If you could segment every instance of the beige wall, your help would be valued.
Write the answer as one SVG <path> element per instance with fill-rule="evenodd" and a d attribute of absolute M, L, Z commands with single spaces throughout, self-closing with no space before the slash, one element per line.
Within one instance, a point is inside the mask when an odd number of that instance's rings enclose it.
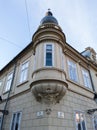
<path fill-rule="evenodd" d="M 53 130 L 55 129 L 60 130 L 75 130 L 75 117 L 74 115 L 75 111 L 79 111 L 84 112 L 86 118 L 87 128 L 89 130 L 93 130 L 92 117 L 87 114 L 86 111 L 87 109 L 92 107 L 96 107 L 96 106 L 95 102 L 91 99 L 73 92 L 68 90 L 66 94 L 59 104 L 49 106 L 47 105 L 36 102 L 36 101 L 31 92 L 30 91 L 23 93 L 22 93 L 16 97 L 14 97 L 9 101 L 7 109 L 8 107 L 9 111 L 9 115 L 6 116 L 6 120 L 4 121 L 5 125 L 4 126 L 4 130 L 8 130 L 10 126 L 11 121 L 13 112 L 21 111 L 22 112 L 21 125 L 21 130 L 46 130 L 44 129 Z M 59 118 L 58 116 L 58 112 L 63 112 L 64 114 L 64 118 Z M 46 112 L 46 108 L 51 108 L 52 111 L 51 112 L 49 116 Z M 37 112 L 41 112 L 39 111 L 43 111 L 43 116 L 39 117 L 37 117 Z"/>
<path fill-rule="evenodd" d="M 5 117 L 4 124 L 4 130 L 8 130 L 10 126 L 12 116 L 13 112 L 22 111 L 21 128 L 21 130 L 71 130 L 75 130 L 75 124 L 74 113 L 76 110 L 79 111 L 83 111 L 86 117 L 87 126 L 87 130 L 93 130 L 93 128 L 92 117 L 87 114 L 86 110 L 90 108 L 96 108 L 97 106 L 95 102 L 93 100 L 94 93 L 92 89 L 89 89 L 84 86 L 82 74 L 82 67 L 85 67 L 88 71 L 88 64 L 90 64 L 90 68 L 93 81 L 97 91 L 96 83 L 97 84 L 96 76 L 97 70 L 97 69 L 94 65 L 90 63 L 76 51 L 65 43 L 65 40 L 63 43 L 63 35 L 59 30 L 60 36 L 58 36 L 58 33 L 51 33 L 50 35 L 50 29 L 47 34 L 42 32 L 43 33 L 35 38 L 38 38 L 42 39 L 45 37 L 49 37 L 47 38 L 53 37 L 53 40 L 47 40 L 54 45 L 54 66 L 49 68 L 48 66 L 48 68 L 44 66 L 44 46 L 47 41 L 41 40 L 39 42 L 39 39 L 34 43 L 35 45 L 32 50 L 31 48 L 28 52 L 28 50 L 21 54 L 21 56 L 17 57 L 17 64 L 16 71 L 14 79 L 14 81 L 7 108 L 9 110 L 9 114 Z M 65 96 L 63 97 L 59 103 L 55 104 L 50 104 L 50 105 L 39 102 L 37 102 L 34 96 L 31 91 L 31 84 L 35 81 L 39 83 L 41 83 L 37 81 L 42 79 L 46 79 L 46 83 L 50 81 L 51 78 L 56 86 L 56 82 L 58 81 L 62 81 L 61 82 L 64 87 L 67 83 L 68 85 Z M 68 68 L 67 61 L 68 59 L 72 59 L 76 64 L 77 68 L 78 80 L 77 84 L 71 80 L 70 79 L 68 73 Z M 4 93 L 4 88 L 6 84 L 6 81 L 8 73 L 13 70 L 14 66 L 15 65 L 10 65 L 1 74 L 0 79 L 3 79 L 3 83 L 0 89 L 0 94 L 4 100 L 5 99 L 7 98 L 8 93 Z M 21 84 L 19 83 L 21 66 L 24 61 L 25 61 L 28 60 L 29 62 L 29 67 L 27 81 Z M 59 118 L 58 116 L 58 112 L 63 112 L 64 114 L 64 118 Z M 44 113 L 42 117 L 37 117 L 37 112 L 41 111 Z M 48 115 L 46 112 L 46 108 L 47 109 L 50 108 L 52 112 Z M 3 109 L 5 101 L 4 103 L 0 103 L 0 109 Z M 35 55 L 33 55 L 33 50 L 35 51 Z"/>

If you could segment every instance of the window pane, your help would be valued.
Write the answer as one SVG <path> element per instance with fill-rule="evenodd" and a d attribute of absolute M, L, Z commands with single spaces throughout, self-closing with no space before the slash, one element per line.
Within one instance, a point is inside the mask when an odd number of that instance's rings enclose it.
<path fill-rule="evenodd" d="M 20 115 L 20 113 L 17 113 L 16 123 L 15 126 L 15 130 L 18 130 L 19 128 Z"/>
<path fill-rule="evenodd" d="M 47 45 L 46 48 L 47 51 L 52 51 L 52 45 Z"/>
<path fill-rule="evenodd" d="M 16 114 L 13 114 L 12 125 L 11 126 L 11 130 L 14 130 L 15 122 Z"/>
<path fill-rule="evenodd" d="M 46 60 L 46 66 L 52 66 L 52 60 Z"/>
<path fill-rule="evenodd" d="M 52 53 L 46 53 L 46 65 L 48 66 L 52 66 Z"/>
<path fill-rule="evenodd" d="M 46 59 L 52 59 L 52 53 L 46 53 Z"/>

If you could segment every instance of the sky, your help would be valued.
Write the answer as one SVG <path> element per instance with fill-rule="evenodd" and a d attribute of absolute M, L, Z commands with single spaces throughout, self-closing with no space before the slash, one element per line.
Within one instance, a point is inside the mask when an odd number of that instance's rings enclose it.
<path fill-rule="evenodd" d="M 0 0 L 0 70 L 7 64 L 20 52 L 31 42 L 32 37 L 34 33 L 37 29 L 40 24 L 41 19 L 45 16 L 45 14 L 50 7 L 52 14 L 56 18 L 64 33 L 65 34 L 67 43 L 69 44 L 78 51 L 80 52 L 84 51 L 85 48 L 89 46 L 95 49 L 96 53 L 97 51 L 97 0 Z"/>

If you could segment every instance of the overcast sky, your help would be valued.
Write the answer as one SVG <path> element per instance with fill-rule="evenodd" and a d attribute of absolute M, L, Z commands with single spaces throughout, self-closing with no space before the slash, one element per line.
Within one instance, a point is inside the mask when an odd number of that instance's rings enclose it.
<path fill-rule="evenodd" d="M 90 46 L 94 48 L 97 53 L 97 0 L 0 0 L 0 70 L 24 48 L 30 43 L 33 33 L 35 32 L 39 25 L 41 20 L 45 15 L 46 11 L 47 13 L 48 8 L 50 8 L 54 16 L 58 21 L 58 22 L 66 36 L 67 43 L 68 43 L 73 47 L 80 52 L 82 52 L 86 47 Z"/>

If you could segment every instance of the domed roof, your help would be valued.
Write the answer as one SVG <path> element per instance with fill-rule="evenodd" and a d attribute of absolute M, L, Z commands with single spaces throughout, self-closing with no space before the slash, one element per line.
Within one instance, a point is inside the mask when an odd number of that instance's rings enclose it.
<path fill-rule="evenodd" d="M 47 12 L 45 17 L 42 19 L 40 23 L 41 25 L 47 23 L 53 23 L 58 25 L 58 22 L 54 16 L 53 18 L 53 15 L 51 11 L 49 9 L 48 12 Z"/>

